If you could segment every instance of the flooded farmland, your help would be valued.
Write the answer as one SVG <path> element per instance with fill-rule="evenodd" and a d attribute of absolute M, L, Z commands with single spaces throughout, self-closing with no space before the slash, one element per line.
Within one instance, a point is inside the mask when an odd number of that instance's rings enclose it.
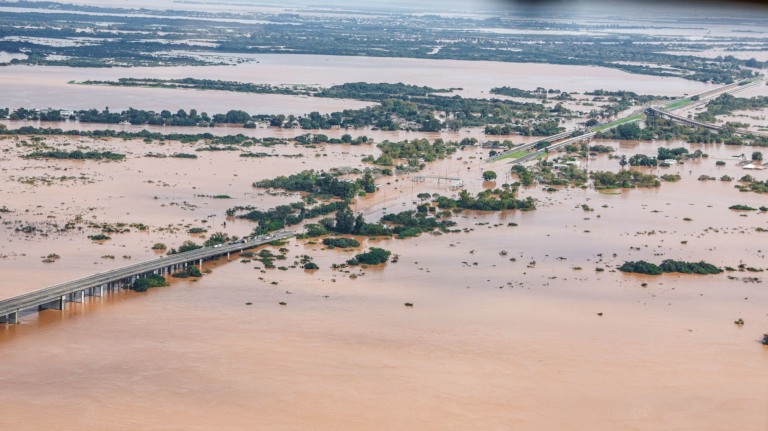
<path fill-rule="evenodd" d="M 17 324 L 0 323 L 0 428 L 24 430 L 394 430 L 643 430 L 766 431 L 768 420 L 768 347 L 760 343 L 768 329 L 768 201 L 765 194 L 746 190 L 744 176 L 768 184 L 760 147 L 667 140 L 590 139 L 584 148 L 544 151 L 527 163 L 533 182 L 528 186 L 510 162 L 520 155 L 491 162 L 491 139 L 521 145 L 545 136 L 486 135 L 484 125 L 515 123 L 516 118 L 496 122 L 466 108 L 467 124 L 451 131 L 445 111 L 429 112 L 441 131 L 388 131 L 373 121 L 369 127 L 318 129 L 268 126 L 269 121 L 201 127 L 0 119 L 0 128 L 47 127 L 88 132 L 105 130 L 214 135 L 197 141 L 0 134 L 0 300 L 145 261 L 164 259 L 188 240 L 200 244 L 220 232 L 237 239 L 253 234 L 260 224 L 237 215 L 281 206 L 335 202 L 337 195 L 254 186 L 258 182 L 308 171 L 338 172 L 342 184 L 373 171 L 373 187 L 348 199 L 348 207 L 371 224 L 405 210 L 456 224 L 412 237 L 339 235 L 360 242 L 349 248 L 325 246 L 324 237 L 303 236 L 202 262 L 202 277 L 174 278 L 145 292 L 123 289 L 66 303 L 66 310 L 23 310 Z M 200 90 L 78 85 L 71 81 L 185 77 L 275 85 L 329 86 L 346 83 L 395 83 L 453 89 L 453 95 L 486 100 L 494 87 L 528 90 L 498 99 L 541 103 L 540 89 L 553 89 L 536 121 L 548 121 L 556 106 L 572 111 L 558 125 L 579 139 L 589 118 L 597 129 L 628 116 L 642 117 L 644 106 L 672 101 L 631 101 L 605 118 L 596 112 L 613 106 L 622 91 L 673 98 L 705 92 L 724 84 L 634 73 L 599 66 L 339 55 L 235 53 L 207 52 L 238 64 L 225 66 L 92 67 L 13 65 L 0 66 L 0 108 L 195 110 L 212 114 L 242 109 L 250 114 L 322 114 L 376 105 L 361 100 Z M 734 53 L 764 60 L 760 20 L 739 26 L 756 48 L 737 52 L 727 46 L 736 25 L 664 19 L 657 28 L 629 15 L 625 24 L 596 14 L 590 31 L 575 27 L 574 18 L 460 13 L 449 9 L 438 14 L 456 21 L 456 39 L 470 54 L 496 49 L 493 36 L 542 45 L 561 38 L 615 38 L 626 51 L 625 66 L 657 67 L 636 55 L 644 35 L 672 54 L 712 57 Z M 317 26 L 355 23 L 361 41 L 397 19 L 383 8 L 361 13 L 345 2 L 336 8 L 187 2 L 194 25 L 204 26 L 206 10 L 220 12 L 211 34 L 228 33 L 230 24 L 253 25 L 248 37 L 269 31 L 274 22 L 235 14 L 253 12 L 316 17 Z M 592 177 L 582 185 L 545 184 L 544 174 L 532 167 L 539 162 L 584 173 L 634 171 L 663 179 L 658 187 L 598 189 Z M 486 211 L 436 208 L 425 203 L 510 188 L 535 201 L 535 210 Z M 672 273 L 645 275 L 619 271 L 630 260 L 660 264 L 664 259 L 710 263 L 726 271 L 707 275 Z M 387 161 L 383 141 L 448 140 L 446 157 L 418 154 Z M 153 21 L 154 8 L 173 6 L 177 2 L 130 0 L 123 6 L 145 7 L 126 28 L 149 31 L 162 42 L 170 29 Z M 654 167 L 622 166 L 620 160 L 680 147 L 703 156 Z M 119 21 L 126 11 L 99 12 L 103 2 L 76 0 L 85 10 L 54 10 L 61 19 L 41 24 L 48 31 L 80 15 Z M 743 122 L 750 131 L 766 130 L 767 107 L 720 114 L 714 123 Z M 346 264 L 373 246 L 392 252 L 385 264 Z M 421 34 L 445 30 L 429 27 L 431 13 L 424 12 L 421 32 L 400 41 L 410 49 L 424 49 Z M 331 139 L 368 137 L 353 144 L 313 142 L 306 134 L 322 134 Z M 334 212 L 285 227 L 300 234 Z M 693 99 L 677 113 L 690 118 L 707 108 Z M 766 96 L 768 88 L 763 81 L 736 96 Z M 24 53 L 0 51 L 0 60 L 36 58 L 26 47 Z M 296 30 L 299 39 L 323 33 L 304 21 Z M 90 161 L 83 154 L 123 156 Z M 7 7 L 20 17 L 37 10 Z M 614 92 L 603 97 L 584 93 L 598 89 Z M 55 158 L 76 151 L 81 159 Z M 260 256 L 276 256 L 273 266 Z M 309 259 L 318 269 L 303 269 Z"/>
<path fill-rule="evenodd" d="M 400 256 L 399 262 L 345 273 L 329 267 L 350 258 L 350 251 L 324 251 L 310 240 L 291 240 L 288 260 L 311 254 L 322 269 L 311 274 L 300 269 L 261 271 L 238 257 L 212 264 L 212 273 L 197 282 L 179 281 L 144 294 L 128 292 L 72 304 L 65 313 L 49 310 L 24 316 L 22 325 L 3 327 L 4 384 L 15 389 L 2 397 L 2 424 L 22 426 L 41 404 L 55 414 L 37 419 L 37 427 L 53 426 L 56 416 L 70 419 L 61 429 L 89 428 L 132 429 L 125 403 L 142 410 L 143 417 L 186 429 L 239 429 L 257 422 L 273 429 L 364 427 L 374 423 L 387 428 L 494 428 L 514 422 L 519 429 L 542 429 L 564 423 L 546 413 L 554 404 L 567 411 L 568 423 L 581 430 L 595 423 L 633 424 L 646 430 L 689 425 L 723 429 L 737 416 L 749 428 L 758 429 L 764 421 L 766 357 L 748 327 L 768 324 L 764 308 L 768 295 L 761 284 L 725 276 L 628 276 L 611 269 L 625 260 L 675 258 L 765 267 L 764 242 L 754 229 L 768 224 L 763 214 L 743 216 L 726 208 L 736 202 L 757 206 L 765 202 L 760 195 L 739 193 L 730 183 L 696 181 L 701 174 L 740 176 L 739 147 L 701 146 L 711 158 L 667 169 L 680 174 L 683 180 L 651 190 L 636 189 L 614 194 L 573 188 L 550 194 L 534 186 L 520 192 L 541 202 L 536 212 L 489 214 L 469 211 L 453 217 L 468 233 L 363 243 L 387 248 Z M 227 206 L 254 203 L 265 208 L 294 200 L 289 196 L 269 196 L 250 186 L 253 181 L 310 168 L 361 167 L 361 156 L 378 152 L 373 146 L 326 146 L 308 151 L 282 145 L 271 150 L 278 154 L 306 153 L 304 158 L 242 159 L 231 153 L 204 153 L 196 160 L 142 158 L 143 151 L 183 151 L 182 143 L 155 148 L 142 142 L 98 141 L 84 144 L 126 152 L 128 160 L 122 163 L 23 161 L 9 139 L 4 140 L 4 200 L 14 212 L 2 215 L 5 222 L 21 219 L 62 223 L 78 214 L 104 222 L 147 223 L 150 231 L 121 234 L 104 244 L 95 244 L 80 233 L 27 236 L 5 228 L 2 295 L 6 296 L 111 268 L 156 256 L 149 246 L 158 240 L 175 245 L 190 237 L 183 225 L 204 226 L 242 236 L 254 226 L 249 221 L 223 218 Z M 370 218 L 411 206 L 418 192 L 451 193 L 435 182 L 413 183 L 408 175 L 397 175 L 370 198 L 359 199 L 354 208 Z M 483 150 L 465 149 L 423 171 L 461 176 L 471 192 L 482 190 Z M 84 184 L 29 185 L 16 180 L 52 171 L 87 176 Z M 621 154 L 651 152 L 662 143 L 607 143 Z M 589 169 L 615 169 L 618 161 L 602 156 L 590 161 Z M 42 377 L 59 388 L 45 396 L 33 382 Z M 62 256 L 55 264 L 39 262 L 50 251 Z M 220 193 L 234 197 L 224 202 L 198 196 Z M 31 354 L 36 358 L 35 371 L 21 365 Z M 396 409 L 411 412 L 401 417 L 382 414 Z M 743 329 L 732 324 L 736 317 L 749 322 Z M 294 405 L 304 405 L 301 415 L 289 414 Z M 586 214 L 579 206 L 585 202 L 597 210 Z M 170 414 L 190 410 L 206 414 Z"/>
<path fill-rule="evenodd" d="M 239 108 L 253 114 L 305 114 L 312 111 L 329 112 L 366 106 L 364 102 L 333 99 L 308 99 L 304 97 L 266 94 L 242 94 L 214 91 L 87 86 L 73 85 L 69 81 L 114 80 L 127 77 L 174 79 L 186 78 L 215 79 L 276 85 L 295 84 L 327 86 L 352 82 L 404 82 L 436 88 L 463 88 L 456 93 L 464 97 L 486 97 L 492 87 L 511 85 L 530 90 L 540 87 L 571 91 L 587 91 L 596 89 L 633 91 L 639 94 L 671 95 L 692 94 L 705 91 L 712 86 L 679 78 L 636 75 L 602 67 L 445 60 L 435 60 L 268 54 L 257 55 L 237 54 L 251 61 L 233 66 L 216 66 L 157 68 L 148 67 L 93 69 L 58 67 L 12 66 L 3 68 L 0 96 L 8 105 L 39 108 L 86 109 L 108 107 L 112 110 L 134 109 L 161 110 L 195 109 L 213 114 Z"/>

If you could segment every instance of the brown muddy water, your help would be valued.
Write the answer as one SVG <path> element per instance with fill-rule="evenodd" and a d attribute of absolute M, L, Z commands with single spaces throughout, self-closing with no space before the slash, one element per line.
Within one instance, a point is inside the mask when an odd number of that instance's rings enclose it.
<path fill-rule="evenodd" d="M 145 130 L 155 133 L 169 134 L 173 133 L 188 134 L 209 133 L 215 136 L 224 136 L 241 134 L 248 137 L 261 138 L 272 137 L 290 139 L 309 133 L 316 134 L 323 134 L 331 138 L 339 139 L 345 134 L 349 134 L 355 137 L 365 136 L 378 142 L 386 140 L 395 141 L 418 139 L 428 139 L 432 140 L 440 138 L 447 141 L 460 141 L 465 138 L 475 138 L 479 140 L 509 140 L 515 143 L 522 143 L 538 138 L 517 135 L 499 136 L 484 135 L 484 128 L 466 128 L 456 132 L 447 130 L 443 130 L 439 132 L 425 132 L 401 130 L 395 131 L 388 131 L 374 130 L 370 127 L 354 129 L 309 129 L 272 127 L 264 123 L 258 123 L 256 128 L 248 129 L 240 125 L 229 124 L 203 128 L 178 126 L 163 126 L 116 124 L 82 123 L 78 121 L 64 121 L 60 122 L 21 120 L 0 120 L 0 124 L 4 124 L 9 130 L 29 126 L 43 128 L 59 128 L 63 130 L 91 131 L 98 130 L 111 130 L 137 133 Z"/>
<path fill-rule="evenodd" d="M 84 109 L 108 107 L 114 111 L 130 108 L 156 110 L 194 109 L 211 114 L 239 108 L 253 114 L 304 114 L 311 111 L 328 112 L 365 106 L 365 102 L 328 99 L 317 100 L 296 96 L 233 93 L 229 92 L 169 89 L 159 89 L 72 85 L 68 81 L 111 80 L 127 77 L 144 78 L 182 78 L 189 77 L 271 84 L 302 84 L 327 86 L 352 82 L 399 82 L 443 88 L 464 88 L 456 94 L 468 97 L 486 97 L 491 88 L 505 85 L 531 90 L 541 87 L 571 92 L 593 90 L 594 85 L 606 90 L 627 90 L 643 94 L 669 95 L 692 94 L 707 90 L 713 86 L 677 78 L 637 75 L 602 67 L 472 61 L 273 54 L 257 55 L 235 54 L 253 61 L 233 66 L 213 66 L 156 68 L 146 67 L 90 69 L 59 67 L 7 66 L 0 77 L 0 99 L 9 107 Z"/>
<path fill-rule="evenodd" d="M 308 253 L 322 269 L 261 270 L 259 262 L 221 261 L 207 265 L 213 272 L 198 281 L 179 281 L 143 294 L 126 292 L 69 306 L 67 312 L 48 310 L 23 316 L 22 324 L 0 326 L 0 426 L 17 429 L 184 430 L 316 429 L 449 430 L 633 429 L 638 430 L 725 429 L 765 430 L 768 422 L 768 349 L 757 342 L 768 329 L 764 272 L 737 272 L 711 276 L 629 276 L 613 270 L 626 260 L 675 258 L 766 269 L 765 213 L 729 211 L 730 204 L 766 205 L 766 196 L 738 192 L 731 182 L 696 180 L 701 175 L 742 177 L 736 156 L 749 150 L 741 147 L 688 145 L 708 152 L 710 158 L 657 171 L 681 174 L 682 180 L 649 190 L 639 189 L 608 193 L 573 188 L 549 194 L 536 185 L 520 192 L 539 200 L 537 211 L 496 213 L 466 212 L 453 217 L 466 232 L 413 239 L 365 241 L 400 255 L 397 263 L 342 272 L 329 267 L 350 258 L 356 251 L 323 250 L 310 240 L 290 240 L 287 266 Z M 304 157 L 240 158 L 236 152 L 197 152 L 198 160 L 143 158 L 147 152 L 193 152 L 195 146 L 173 143 L 161 146 L 140 141 L 45 139 L 52 147 L 108 149 L 128 154 L 127 161 L 114 163 L 25 160 L 29 148 L 15 145 L 25 138 L 0 140 L 0 197 L 10 212 L 1 214 L 0 298 L 156 256 L 149 247 L 159 240 L 173 247 L 192 237 L 184 232 L 192 225 L 243 236 L 254 226 L 249 222 L 224 218 L 226 208 L 250 204 L 265 208 L 299 199 L 296 195 L 271 195 L 250 186 L 253 181 L 313 168 L 362 167 L 361 157 L 378 153 L 374 146 L 274 147 L 263 151 Z M 418 192 L 455 194 L 436 182 L 412 183 L 412 174 L 380 179 L 381 190 L 355 203 L 370 221 L 384 213 L 413 208 Z M 467 149 L 425 168 L 423 174 L 460 176 L 473 194 L 492 184 L 482 182 L 481 171 L 491 168 L 501 174 L 498 183 L 512 181 L 504 161 L 484 165 L 487 150 Z M 150 231 L 115 234 L 103 245 L 85 238 L 99 230 L 89 228 L 56 234 L 46 223 L 64 224 L 80 215 L 83 221 L 148 224 Z M 657 146 L 685 143 L 603 142 L 617 148 L 617 154 L 655 153 Z M 602 156 L 589 161 L 589 170 L 618 170 L 618 162 Z M 14 231 L 24 223 L 40 228 L 34 235 Z M 40 262 L 49 252 L 62 255 L 56 263 Z M 233 199 L 213 199 L 199 195 L 229 194 Z M 765 170 L 751 173 L 765 181 Z"/>

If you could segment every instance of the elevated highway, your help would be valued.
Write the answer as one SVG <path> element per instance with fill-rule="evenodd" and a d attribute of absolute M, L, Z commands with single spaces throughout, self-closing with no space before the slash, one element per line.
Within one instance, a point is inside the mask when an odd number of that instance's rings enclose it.
<path fill-rule="evenodd" d="M 154 274 L 169 275 L 182 270 L 190 265 L 199 265 L 201 269 L 204 261 L 267 244 L 273 241 L 286 239 L 294 236 L 293 232 L 286 231 L 272 234 L 243 239 L 212 247 L 208 247 L 155 259 L 70 281 L 2 300 L 0 300 L 0 321 L 7 323 L 18 323 L 21 311 L 33 309 L 37 310 L 49 308 L 63 310 L 68 302 L 84 302 L 86 296 L 102 296 L 106 292 L 129 286 L 137 279 Z"/>
<path fill-rule="evenodd" d="M 494 156 L 487 159 L 486 160 L 487 163 L 493 162 L 507 157 L 511 154 L 516 153 L 520 151 L 527 151 L 531 149 L 536 147 L 536 145 L 545 142 L 552 142 L 569 137 L 573 134 L 573 131 L 566 131 L 558 134 L 541 138 L 518 146 L 498 154 Z"/>
<path fill-rule="evenodd" d="M 646 110 L 646 115 L 651 116 L 655 116 L 669 119 L 679 123 L 708 129 L 718 131 L 723 131 L 723 126 L 703 122 L 688 118 L 668 111 L 653 107 L 651 107 Z M 742 136 L 764 136 L 768 137 L 768 134 L 760 132 L 741 129 L 732 129 L 731 133 Z"/>
<path fill-rule="evenodd" d="M 509 157 L 513 154 L 534 149 L 540 142 L 549 142 L 550 145 L 521 156 L 510 161 L 511 164 L 523 163 L 536 158 L 543 153 L 553 150 L 587 139 L 591 139 L 599 131 L 611 129 L 620 125 L 642 120 L 645 115 L 654 115 L 666 117 L 679 122 L 699 127 L 703 127 L 713 130 L 722 130 L 721 126 L 701 122 L 670 112 L 674 110 L 705 103 L 722 94 L 734 94 L 766 83 L 762 77 L 750 81 L 726 85 L 668 103 L 662 107 L 646 104 L 630 114 L 605 125 L 595 127 L 578 136 L 572 136 L 577 130 L 566 131 L 521 145 L 486 159 L 486 164 Z M 736 129 L 733 133 L 744 136 L 768 136 L 766 133 L 742 130 Z"/>

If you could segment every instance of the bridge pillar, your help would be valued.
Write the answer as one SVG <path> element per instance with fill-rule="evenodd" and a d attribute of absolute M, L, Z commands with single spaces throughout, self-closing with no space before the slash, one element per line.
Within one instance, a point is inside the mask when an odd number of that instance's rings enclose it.
<path fill-rule="evenodd" d="M 85 290 L 81 290 L 83 291 L 77 292 L 75 293 L 75 297 L 76 299 L 79 295 L 79 301 L 75 301 L 77 302 L 84 303 L 85 301 Z"/>
<path fill-rule="evenodd" d="M 60 298 L 45 304 L 38 305 L 38 310 L 49 309 L 64 310 L 66 306 L 66 295 L 60 296 Z"/>
<path fill-rule="evenodd" d="M 230 252 L 227 252 L 227 259 L 229 262 L 230 258 Z"/>
<path fill-rule="evenodd" d="M 0 318 L 0 323 L 13 324 L 18 324 L 19 322 L 19 310 L 16 310 L 16 311 Z"/>
<path fill-rule="evenodd" d="M 203 259 L 200 259 L 199 262 L 199 269 L 202 273 L 203 268 L 202 263 L 203 265 Z"/>

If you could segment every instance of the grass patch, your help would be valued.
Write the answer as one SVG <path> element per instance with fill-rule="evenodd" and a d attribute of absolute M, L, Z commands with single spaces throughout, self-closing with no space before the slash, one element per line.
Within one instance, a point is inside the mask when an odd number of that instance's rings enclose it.
<path fill-rule="evenodd" d="M 665 109 L 677 109 L 688 105 L 694 102 L 691 99 L 687 98 L 686 99 L 682 99 L 671 103 L 664 106 Z"/>
<path fill-rule="evenodd" d="M 632 122 L 638 121 L 644 118 L 646 116 L 643 114 L 638 114 L 633 116 L 621 119 L 616 121 L 592 128 L 591 131 L 602 131 L 624 124 Z"/>
<path fill-rule="evenodd" d="M 525 156 L 529 154 L 529 152 L 525 150 L 519 150 L 521 151 L 516 151 L 493 159 L 494 161 L 497 160 L 501 160 L 511 158 L 517 159 Z"/>

